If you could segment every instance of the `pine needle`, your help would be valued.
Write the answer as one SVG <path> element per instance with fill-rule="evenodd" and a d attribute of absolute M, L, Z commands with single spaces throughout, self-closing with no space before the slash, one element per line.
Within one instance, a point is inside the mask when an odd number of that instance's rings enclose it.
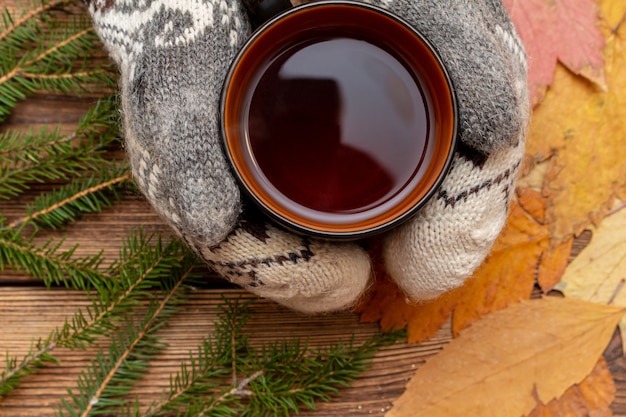
<path fill-rule="evenodd" d="M 22 379 L 31 373 L 36 369 L 41 368 L 50 363 L 58 363 L 58 361 L 49 351 L 47 347 L 48 341 L 40 340 L 32 344 L 27 354 L 20 360 L 14 357 L 9 356 L 8 352 L 6 353 L 5 368 L 0 375 L 0 399 L 13 390 L 19 383 Z"/>
<path fill-rule="evenodd" d="M 258 349 L 252 347 L 249 336 L 245 334 L 245 326 L 252 312 L 248 307 L 251 302 L 243 303 L 224 299 L 214 335 L 205 339 L 197 349 L 197 353 L 190 355 L 189 363 L 183 363 L 179 371 L 170 377 L 170 388 L 161 401 L 153 403 L 145 414 L 146 417 L 171 415 L 198 416 L 290 416 L 299 412 L 302 408 L 315 409 L 315 401 L 326 401 L 342 387 L 346 386 L 365 370 L 374 355 L 381 347 L 389 345 L 405 337 L 404 331 L 386 334 L 378 334 L 358 347 L 353 341 L 319 349 L 313 349 L 298 339 L 283 341 L 273 344 L 267 344 Z"/>
<path fill-rule="evenodd" d="M 81 120 L 75 132 L 69 135 L 62 135 L 58 126 L 52 130 L 45 127 L 36 132 L 22 132 L 8 131 L 0 134 L 0 200 L 13 198 L 30 188 L 30 184 L 50 181 L 69 180 L 86 172 L 97 171 L 111 167 L 112 163 L 104 154 L 110 145 L 117 140 L 118 130 L 117 121 L 112 118 L 114 106 L 113 100 L 100 100 Z"/>
<path fill-rule="evenodd" d="M 94 60 L 94 51 L 102 50 L 102 46 L 92 27 L 90 19 L 83 15 L 76 16 L 72 19 L 58 19 L 58 10 L 74 3 L 66 0 L 53 0 L 32 3 L 26 10 L 16 13 L 4 8 L 0 14 L 0 123 L 4 120 L 19 101 L 38 91 L 49 91 L 57 93 L 79 95 L 97 89 L 112 89 L 115 85 L 115 70 L 111 62 L 105 59 Z"/>
<path fill-rule="evenodd" d="M 14 270 L 22 272 L 41 280 L 49 287 L 54 284 L 80 290 L 86 290 L 101 283 L 104 277 L 98 267 L 103 260 L 102 253 L 91 256 L 74 257 L 77 244 L 68 249 L 61 249 L 65 239 L 55 240 L 51 239 L 41 246 L 37 246 L 29 239 L 24 239 L 11 229 L 0 229 L 0 272 L 8 266 Z"/>
<path fill-rule="evenodd" d="M 101 212 L 103 208 L 110 207 L 116 202 L 120 201 L 122 197 L 118 189 L 133 178 L 127 167 L 118 168 L 117 166 L 103 168 L 97 173 L 85 178 L 76 179 L 62 187 L 45 194 L 40 195 L 35 201 L 26 208 L 27 215 L 10 223 L 8 227 L 17 228 L 32 222 L 38 227 L 57 229 L 61 228 L 67 223 L 76 221 L 83 214 Z"/>
<path fill-rule="evenodd" d="M 164 245 L 159 236 L 147 235 L 140 231 L 131 233 L 122 249 L 118 261 L 108 268 L 96 285 L 97 293 L 90 296 L 92 305 L 75 313 L 61 328 L 53 331 L 45 340 L 35 342 L 26 356 L 20 361 L 7 355 L 6 371 L 0 376 L 0 397 L 11 391 L 22 378 L 49 363 L 54 363 L 53 351 L 60 347 L 75 349 L 84 349 L 91 345 L 99 338 L 107 337 L 119 329 L 124 320 L 153 296 L 154 289 L 162 288 L 163 282 L 171 278 L 183 263 L 189 263 L 192 256 L 178 241 L 172 241 Z M 118 275 L 109 275 L 113 271 Z"/>
<path fill-rule="evenodd" d="M 127 401 L 124 397 L 129 393 L 135 383 L 146 371 L 151 358 L 165 347 L 160 338 L 156 336 L 155 331 L 166 324 L 168 319 L 174 314 L 185 299 L 184 293 L 186 289 L 184 284 L 193 272 L 195 266 L 192 260 L 188 260 L 183 268 L 163 283 L 163 294 L 153 299 L 146 313 L 138 323 L 130 320 L 115 333 L 108 351 L 101 350 L 89 368 L 83 372 L 79 378 L 77 393 L 70 391 L 70 401 L 64 400 L 58 411 L 58 416 L 83 416 L 103 414 L 111 414 L 111 410 L 123 407 Z"/>
<path fill-rule="evenodd" d="M 30 8 L 22 12 L 16 19 L 6 7 L 3 11 L 0 26 L 0 44 L 10 43 L 6 38 L 20 28 L 25 26 L 35 18 L 48 12 L 52 9 L 60 6 L 72 3 L 72 0 L 53 0 L 51 1 L 43 1 L 40 3 L 33 3 Z"/>

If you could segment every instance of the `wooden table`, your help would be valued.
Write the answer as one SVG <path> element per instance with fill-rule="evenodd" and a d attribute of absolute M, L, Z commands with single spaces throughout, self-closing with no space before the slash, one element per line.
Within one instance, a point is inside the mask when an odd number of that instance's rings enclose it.
<path fill-rule="evenodd" d="M 60 288 L 46 289 L 40 281 L 9 270 L 0 271 L 0 353 L 7 351 L 18 357 L 26 353 L 33 338 L 45 336 L 79 308 L 89 305 L 84 293 Z M 381 350 L 369 370 L 348 388 L 344 389 L 328 403 L 319 403 L 315 416 L 349 416 L 382 415 L 391 407 L 391 402 L 403 392 L 405 384 L 419 366 L 451 340 L 450 328 L 446 325 L 428 342 L 410 345 L 399 343 Z M 207 269 L 205 286 L 196 290 L 185 308 L 162 332 L 169 344 L 136 390 L 144 404 L 158 397 L 168 385 L 168 378 L 188 356 L 202 338 L 212 331 L 222 296 L 252 298 L 248 293 L 230 286 Z M 312 345 L 324 345 L 355 336 L 356 341 L 363 341 L 378 331 L 377 324 L 360 324 L 358 316 L 349 312 L 313 317 L 302 316 L 263 300 L 258 300 L 254 305 L 256 312 L 247 328 L 257 343 L 296 337 L 309 337 Z M 78 373 L 94 355 L 95 349 L 75 350 L 60 349 L 56 352 L 61 361 L 60 365 L 48 367 L 26 378 L 18 388 L 0 401 L 0 416 L 52 416 L 61 398 L 67 397 L 66 389 L 75 387 Z M 88 215 L 62 233 L 68 235 L 68 242 L 79 243 L 79 254 L 94 254 L 102 249 L 107 256 L 116 254 L 124 237 L 133 229 L 140 226 L 146 231 L 168 233 L 168 229 L 150 209 L 140 195 L 130 195 L 117 205 L 99 214 Z M 81 99 L 52 95 L 39 95 L 22 102 L 0 129 L 37 127 L 47 123 L 60 123 L 63 131 L 71 132 L 79 119 L 95 99 L 87 97 Z M 615 415 L 626 416 L 626 361 L 621 352 L 621 342 L 617 333 L 605 354 L 618 389 L 613 408 Z M 50 185 L 33 186 L 33 190 L 11 201 L 0 200 L 0 211 L 11 221 L 22 216 L 24 207 L 39 192 Z M 589 238 L 588 234 L 577 241 L 574 251 L 578 252 Z M 59 236 L 58 232 L 47 232 L 44 236 Z"/>
<path fill-rule="evenodd" d="M 90 305 L 84 293 L 62 288 L 45 289 L 41 281 L 9 270 L 0 272 L 0 353 L 20 357 L 27 353 L 33 338 L 44 337 L 78 309 Z M 320 403 L 314 416 L 381 415 L 390 408 L 391 402 L 401 394 L 407 381 L 424 360 L 439 351 L 451 338 L 450 327 L 445 325 L 433 339 L 419 345 L 397 344 L 381 350 L 368 372 L 329 403 Z M 212 332 L 222 298 L 255 298 L 247 292 L 231 286 L 207 269 L 205 286 L 196 290 L 185 308 L 162 333 L 170 345 L 158 358 L 147 376 L 135 390 L 145 404 L 157 398 L 168 387 L 170 374 L 178 370 L 181 362 L 188 359 L 190 350 L 194 349 L 204 337 Z M 257 344 L 291 338 L 308 338 L 311 344 L 320 346 L 348 340 L 354 335 L 356 342 L 362 342 L 378 332 L 377 324 L 360 324 L 358 315 L 348 312 L 311 317 L 300 315 L 265 300 L 256 300 L 254 306 L 255 314 L 247 327 Z M 92 255 L 103 249 L 105 255 L 115 256 L 128 232 L 139 227 L 148 232 L 158 232 L 168 237 L 168 228 L 149 207 L 142 196 L 130 194 L 121 202 L 99 214 L 88 215 L 62 232 L 45 232 L 40 239 L 66 235 L 68 242 L 80 244 L 77 254 Z M 84 351 L 63 349 L 55 351 L 62 363 L 39 371 L 23 380 L 20 386 L 0 401 L 0 416 L 52 416 L 61 398 L 67 398 L 66 388 L 74 388 L 80 371 L 95 354 L 95 348 Z M 5 129 L 36 127 L 52 121 L 59 121 L 64 131 L 71 132 L 87 108 L 95 101 L 91 98 L 80 99 L 48 95 L 31 97 L 21 104 L 0 128 Z M 32 190 L 10 201 L 0 200 L 0 210 L 10 222 L 23 216 L 24 206 L 50 185 L 33 185 Z"/>

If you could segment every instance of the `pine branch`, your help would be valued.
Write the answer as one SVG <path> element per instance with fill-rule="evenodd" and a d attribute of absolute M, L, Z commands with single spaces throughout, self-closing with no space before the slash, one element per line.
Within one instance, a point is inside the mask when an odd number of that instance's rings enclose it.
<path fill-rule="evenodd" d="M 15 372 L 3 373 L 0 379 L 0 398 L 14 388 L 21 379 L 52 360 L 51 352 L 60 347 L 75 349 L 83 349 L 91 345 L 96 339 L 108 336 L 117 329 L 126 316 L 132 314 L 134 308 L 140 307 L 151 295 L 150 290 L 160 287 L 163 280 L 168 280 L 183 261 L 191 256 L 178 241 L 172 241 L 163 247 L 160 237 L 146 236 L 140 231 L 130 235 L 121 252 L 118 262 L 109 267 L 103 281 L 99 283 L 97 296 L 92 296 L 92 307 L 79 311 L 59 329 L 55 330 L 43 341 L 39 341 L 19 363 L 15 358 L 11 359 L 11 366 L 5 369 L 15 369 Z M 108 273 L 115 272 L 116 276 Z"/>
<path fill-rule="evenodd" d="M 302 405 L 314 411 L 316 401 L 326 401 L 342 387 L 347 386 L 353 381 L 368 367 L 374 354 L 382 347 L 396 342 L 406 337 L 405 331 L 385 334 L 378 334 L 360 346 L 355 346 L 354 341 L 324 348 L 309 350 L 306 345 L 302 346 L 298 341 L 284 341 L 265 349 L 258 358 L 258 362 L 253 362 L 253 369 L 261 369 L 264 373 L 249 384 L 247 402 L 244 409 L 238 416 L 251 416 L 269 415 L 286 417 L 299 412 Z"/>
<path fill-rule="evenodd" d="M 110 207 L 116 202 L 120 201 L 122 197 L 117 189 L 132 180 L 132 176 L 126 167 L 120 168 L 115 166 L 103 169 L 87 178 L 76 179 L 64 186 L 49 193 L 41 195 L 31 204 L 26 208 L 27 215 L 10 223 L 8 227 L 15 229 L 29 223 L 34 223 L 37 227 L 57 229 L 62 227 L 67 223 L 75 221 L 80 215 L 88 213 L 100 213 L 104 207 Z"/>
<path fill-rule="evenodd" d="M 58 360 L 51 354 L 47 348 L 47 341 L 40 340 L 33 344 L 26 355 L 20 360 L 14 357 L 10 357 L 7 351 L 6 355 L 5 368 L 0 375 L 0 399 L 13 390 L 19 383 L 22 379 L 31 373 L 36 369 L 44 367 L 47 363 L 58 363 Z"/>
<path fill-rule="evenodd" d="M 2 18 L 0 26 L 0 44 L 9 42 L 6 38 L 18 29 L 25 26 L 35 18 L 44 14 L 50 10 L 57 7 L 72 3 L 72 0 L 53 0 L 51 1 L 43 1 L 39 4 L 33 4 L 31 9 L 21 14 L 18 18 L 14 18 L 7 8 L 4 9 L 2 13 Z"/>
<path fill-rule="evenodd" d="M 373 356 L 381 347 L 389 345 L 405 337 L 404 331 L 377 335 L 357 347 L 353 341 L 321 349 L 312 349 L 297 339 L 262 346 L 260 350 L 254 349 L 243 329 L 252 313 L 248 307 L 249 303 L 241 304 L 236 301 L 225 300 L 216 324 L 214 337 L 203 340 L 195 355 L 190 355 L 189 363 L 183 363 L 179 371 L 170 378 L 170 389 L 163 399 L 152 404 L 143 416 L 148 417 L 169 415 L 200 416 L 288 416 L 298 413 L 303 406 L 315 410 L 315 401 L 320 400 L 326 401 L 342 387 L 347 385 L 366 369 Z M 237 369 L 236 375 L 232 375 L 232 369 Z"/>
<path fill-rule="evenodd" d="M 189 406 L 191 397 L 196 402 L 194 407 L 200 409 L 212 404 L 214 408 L 228 407 L 224 403 L 237 392 L 230 389 L 231 394 L 223 393 L 217 397 L 221 387 L 231 385 L 237 385 L 237 354 L 243 354 L 247 355 L 249 350 L 249 336 L 242 333 L 243 329 L 247 323 L 252 313 L 249 307 L 253 300 L 242 303 L 238 300 L 231 300 L 224 298 L 224 304 L 219 306 L 221 312 L 215 325 L 215 336 L 204 339 L 198 347 L 196 355 L 190 354 L 189 365 L 183 363 L 179 372 L 170 377 L 170 390 L 168 394 L 161 402 L 151 404 L 144 417 L 149 417 L 171 413 L 177 413 Z M 214 399 L 203 399 L 208 395 L 214 395 Z M 230 374 L 231 380 L 227 380 Z"/>
<path fill-rule="evenodd" d="M 41 279 L 49 288 L 52 284 L 63 285 L 69 288 L 84 290 L 101 285 L 105 277 L 97 268 L 103 260 L 102 253 L 93 256 L 73 257 L 78 245 L 66 250 L 61 249 L 64 239 L 56 241 L 48 240 L 43 246 L 35 246 L 30 239 L 26 240 L 10 229 L 0 229 L 0 272 L 9 266 L 14 270 L 28 274 L 35 278 Z"/>
<path fill-rule="evenodd" d="M 25 146 L 19 154 L 13 154 L 11 159 L 4 157 L 0 163 L 0 199 L 9 199 L 18 195 L 29 188 L 28 182 L 43 182 L 47 180 L 65 180 L 83 170 L 93 169 L 103 162 L 90 159 L 91 155 L 83 148 L 77 148 L 72 145 L 76 135 L 62 136 L 58 128 L 50 132 L 47 128 L 43 128 L 38 133 L 11 132 L 0 136 L 0 142 L 5 140 L 9 143 L 20 141 L 25 142 Z M 94 144 L 99 148 L 98 144 Z"/>
<path fill-rule="evenodd" d="M 160 340 L 155 334 L 156 330 L 163 327 L 184 301 L 186 288 L 184 284 L 189 278 L 195 267 L 193 259 L 187 259 L 180 271 L 163 283 L 163 294 L 151 304 L 141 321 L 137 324 L 129 323 L 117 332 L 107 353 L 101 351 L 88 369 L 79 376 L 78 393 L 69 392 L 72 403 L 64 400 L 58 412 L 59 416 L 74 415 L 86 416 L 98 414 L 111 413 L 111 409 L 123 407 L 126 401 L 124 397 L 132 390 L 133 385 L 146 370 L 150 359 L 164 347 Z"/>
<path fill-rule="evenodd" d="M 108 147 L 117 140 L 118 132 L 117 121 L 112 118 L 115 102 L 109 99 L 99 101 L 80 121 L 74 133 L 62 136 L 58 127 L 51 131 L 44 127 L 38 132 L 8 132 L 0 133 L 0 199 L 9 199 L 18 195 L 29 188 L 29 183 L 56 180 L 67 180 L 87 171 L 96 171 L 112 166 L 111 161 L 103 156 Z"/>
<path fill-rule="evenodd" d="M 158 287 L 174 273 L 175 269 L 192 256 L 179 241 L 172 240 L 164 247 L 159 236 L 155 245 L 150 245 L 153 236 L 146 237 L 140 232 L 129 237 L 129 241 L 135 241 L 134 245 L 142 248 L 142 252 L 137 252 L 135 258 L 127 259 L 121 258 L 124 266 L 119 269 L 115 266 L 110 267 L 108 271 L 115 270 L 117 274 L 115 276 L 108 274 L 107 285 L 100 287 L 96 300 L 93 300 L 91 308 L 87 308 L 85 314 L 82 310 L 75 314 L 71 321 L 67 321 L 61 330 L 57 332 L 54 338 L 60 346 L 72 348 L 84 348 L 93 342 L 96 337 L 102 337 L 108 335 L 126 315 L 131 314 L 133 310 L 142 304 L 145 299 L 151 296 L 150 291 Z M 137 244 L 137 239 L 144 243 Z"/>
<path fill-rule="evenodd" d="M 80 95 L 95 88 L 112 89 L 115 85 L 116 70 L 110 61 L 102 58 L 94 59 L 94 51 L 102 51 L 102 45 L 94 32 L 89 18 L 81 14 L 68 21 L 57 18 L 58 11 L 71 6 L 75 2 L 53 0 L 49 2 L 34 3 L 31 8 L 16 18 L 5 8 L 2 13 L 0 21 L 0 122 L 4 120 L 20 100 L 35 92 L 44 90 L 58 93 Z M 69 10 L 64 10 L 68 16 L 72 14 Z"/>

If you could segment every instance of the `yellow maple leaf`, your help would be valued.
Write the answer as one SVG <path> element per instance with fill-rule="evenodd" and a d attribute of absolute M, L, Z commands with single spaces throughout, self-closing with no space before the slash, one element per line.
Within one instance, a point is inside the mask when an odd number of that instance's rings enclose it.
<path fill-rule="evenodd" d="M 571 238 L 572 234 L 578 234 L 591 224 L 596 224 L 608 211 L 616 195 L 623 195 L 626 191 L 626 104 L 626 74 L 623 70 L 626 65 L 626 3 L 604 0 L 601 4 L 603 33 L 606 38 L 605 61 L 606 90 L 600 89 L 561 66 L 557 68 L 554 85 L 549 90 L 543 103 L 534 111 L 528 137 L 527 155 L 530 160 L 536 162 L 551 158 L 543 185 L 543 193 L 550 201 L 546 214 L 546 221 L 551 224 L 551 235 L 556 242 Z"/>
<path fill-rule="evenodd" d="M 626 306 L 626 288 L 622 288 L 626 279 L 626 209 L 623 209 L 605 218 L 593 232 L 593 237 L 590 243 L 572 262 L 567 268 L 560 282 L 555 288 L 567 296 L 600 303 L 613 303 L 620 306 Z M 626 335 L 626 319 L 620 321 L 621 334 Z"/>
<path fill-rule="evenodd" d="M 603 357 L 597 363 L 590 375 L 585 378 L 582 382 L 571 387 L 560 397 L 551 401 L 547 404 L 543 404 L 539 403 L 535 409 L 526 417 L 587 417 L 591 416 L 596 417 L 609 417 L 613 415 L 610 406 L 615 397 L 616 387 L 608 366 Z"/>
<path fill-rule="evenodd" d="M 530 413 L 536 407 L 536 398 L 546 404 L 589 375 L 612 335 L 618 321 L 624 312 L 623 308 L 564 298 L 548 297 L 538 300 L 524 301 L 484 317 L 466 330 L 436 355 L 419 368 L 407 385 L 406 391 L 397 399 L 386 417 L 397 417 L 520 416 Z"/>

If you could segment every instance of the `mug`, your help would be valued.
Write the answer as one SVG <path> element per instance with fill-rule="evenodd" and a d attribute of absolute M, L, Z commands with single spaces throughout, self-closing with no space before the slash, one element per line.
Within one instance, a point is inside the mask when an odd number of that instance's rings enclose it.
<path fill-rule="evenodd" d="M 227 74 L 222 91 L 220 115 L 223 144 L 234 173 L 246 195 L 279 223 L 294 231 L 323 238 L 343 240 L 356 239 L 385 231 L 408 219 L 432 197 L 448 171 L 456 145 L 458 117 L 454 88 L 442 60 L 427 39 L 403 19 L 382 8 L 355 1 L 317 1 L 280 11 L 275 0 L 264 10 L 261 6 L 268 0 L 246 0 L 253 6 L 252 17 L 275 15 L 258 27 L 237 54 Z"/>

